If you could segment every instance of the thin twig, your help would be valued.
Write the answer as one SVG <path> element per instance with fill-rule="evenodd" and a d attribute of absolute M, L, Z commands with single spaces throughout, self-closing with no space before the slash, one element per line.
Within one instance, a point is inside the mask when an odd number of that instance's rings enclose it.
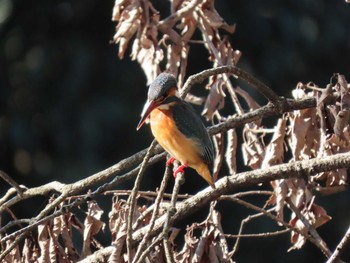
<path fill-rule="evenodd" d="M 145 246 L 149 239 L 151 232 L 153 229 L 155 222 L 157 218 L 160 206 L 160 203 L 163 197 L 165 189 L 167 185 L 167 183 L 171 175 L 171 171 L 170 166 L 166 166 L 166 168 L 163 179 L 161 183 L 160 189 L 158 193 L 158 195 L 155 201 L 154 211 L 153 211 L 151 219 L 149 225 L 149 229 L 147 233 L 146 233 L 138 247 L 137 252 L 136 250 L 135 256 L 133 262 L 142 262 L 144 258 L 139 257 L 140 253 L 144 250 Z M 147 255 L 145 253 L 144 257 Z"/>
<path fill-rule="evenodd" d="M 224 65 L 226 66 L 221 66 L 203 71 L 197 74 L 190 76 L 186 81 L 181 92 L 187 94 L 189 90 L 194 84 L 203 82 L 206 79 L 211 76 L 226 73 L 230 73 L 239 78 L 245 81 L 258 91 L 265 97 L 270 101 L 275 103 L 276 102 L 281 101 L 281 98 L 271 89 L 266 85 L 256 78 L 238 67 L 234 66 L 230 66 Z"/>
<path fill-rule="evenodd" d="M 247 207 L 251 209 L 262 213 L 273 220 L 284 226 L 284 227 L 296 232 L 304 236 L 312 243 L 317 247 L 321 249 L 321 251 L 322 251 L 321 247 L 319 243 L 319 240 L 316 240 L 313 236 L 303 233 L 298 229 L 289 225 L 289 224 L 279 218 L 271 213 L 266 211 L 266 210 L 252 204 L 243 200 L 233 197 L 227 199 L 230 200 Z"/>
<path fill-rule="evenodd" d="M 131 194 L 132 190 L 108 190 L 110 191 L 106 191 L 102 194 L 107 195 L 126 196 L 128 196 Z M 142 196 L 153 197 L 157 197 L 159 194 L 159 192 L 155 191 L 138 191 L 138 193 L 142 198 Z M 189 194 L 185 193 L 187 194 L 180 194 L 178 195 L 178 199 L 186 199 L 191 197 L 194 196 Z M 166 198 L 171 199 L 172 195 L 173 194 L 168 193 L 164 193 L 162 198 Z"/>
<path fill-rule="evenodd" d="M 236 234 L 238 235 L 230 234 L 225 234 L 224 236 L 227 238 L 263 238 L 276 236 L 291 232 L 291 229 L 286 229 L 288 228 L 281 230 L 273 232 L 260 233 L 250 234 Z"/>
<path fill-rule="evenodd" d="M 28 189 L 24 192 L 22 197 L 16 196 L 6 202 L 0 206 L 0 213 L 2 213 L 6 207 L 9 207 L 23 200 L 36 196 L 42 196 L 47 194 L 53 191 L 61 193 L 66 193 L 68 196 L 73 195 L 95 185 L 103 182 L 113 177 L 114 177 L 113 183 L 110 184 L 111 187 L 128 180 L 134 177 L 136 174 L 128 172 L 135 166 L 139 165 L 142 161 L 144 157 L 147 152 L 147 149 L 145 149 L 131 156 L 120 161 L 116 164 L 108 168 L 76 182 L 71 184 L 65 184 L 55 181 L 41 186 Z M 165 154 L 161 155 L 158 155 L 165 151 L 160 146 L 155 148 L 154 152 L 158 157 L 156 161 L 165 157 Z M 48 208 L 44 213 L 48 213 L 50 209 L 52 210 L 54 206 Z M 120 174 L 126 172 L 123 176 L 115 176 L 116 174 Z M 125 176 L 128 174 L 130 176 Z M 109 188 L 105 189 L 108 190 Z"/>
<path fill-rule="evenodd" d="M 306 227 L 311 236 L 313 236 L 314 239 L 317 240 L 318 246 L 325 255 L 329 258 L 331 255 L 332 254 L 326 243 L 324 241 L 320 236 L 316 230 L 309 222 L 289 198 L 286 198 L 286 202 L 290 209 L 296 214 L 297 218 L 301 220 L 302 222 Z"/>
<path fill-rule="evenodd" d="M 145 259 L 147 256 L 156 245 L 161 242 L 161 241 L 164 237 L 163 234 L 161 234 L 148 246 L 147 247 L 142 253 L 140 256 L 139 260 L 135 263 L 141 263 L 143 259 Z"/>
<path fill-rule="evenodd" d="M 201 16 L 200 21 L 198 26 L 201 31 L 205 41 L 209 47 L 210 51 L 214 54 L 216 60 L 219 66 L 223 66 L 224 65 L 220 56 L 219 52 L 215 47 L 209 36 L 207 31 L 203 26 L 203 19 Z M 228 87 L 228 93 L 229 91 L 234 106 L 236 111 L 240 115 L 244 113 L 244 111 L 236 95 L 233 91 L 233 87 L 231 83 L 227 74 L 223 74 L 223 78 L 226 83 Z"/>
<path fill-rule="evenodd" d="M 170 205 L 166 214 L 166 216 L 162 234 L 164 238 L 163 241 L 164 248 L 165 254 L 167 261 L 167 263 L 171 263 L 175 262 L 172 254 L 170 251 L 169 244 L 167 236 L 171 226 L 171 222 L 170 221 L 173 216 L 176 212 L 176 206 L 177 196 L 179 192 L 180 188 L 180 187 L 184 182 L 184 174 L 182 173 L 178 173 L 176 177 L 173 193 Z"/>
<path fill-rule="evenodd" d="M 127 250 L 128 262 L 132 262 L 131 257 L 131 248 L 132 234 L 132 230 L 133 216 L 136 203 L 136 198 L 141 182 L 144 172 L 147 166 L 146 165 L 148 162 L 152 154 L 154 149 L 157 144 L 157 140 L 153 140 L 144 158 L 136 178 L 132 192 L 129 198 L 129 208 L 127 220 L 127 233 L 126 244 Z"/>
<path fill-rule="evenodd" d="M 5 233 L 9 228 L 19 225 L 25 224 L 29 224 L 31 223 L 31 219 L 18 219 L 16 220 L 10 221 L 9 223 L 1 228 L 0 231 L 1 232 Z"/>
<path fill-rule="evenodd" d="M 238 198 L 240 198 L 251 195 L 269 195 L 269 196 L 273 194 L 273 191 L 257 190 L 253 190 L 251 191 L 241 192 L 233 194 L 232 196 Z M 225 198 L 227 196 L 221 196 L 223 197 L 219 197 L 221 198 Z"/>
<path fill-rule="evenodd" d="M 22 196 L 23 192 L 23 190 L 19 184 L 14 180 L 6 173 L 4 171 L 0 170 L 0 177 L 9 184 L 16 189 L 18 195 L 21 196 Z"/>
<path fill-rule="evenodd" d="M 272 209 L 266 210 L 266 213 L 262 212 L 262 211 L 256 214 L 252 215 L 250 215 L 246 218 L 241 221 L 240 227 L 238 232 L 238 236 L 242 235 L 242 233 L 246 224 L 247 224 L 251 221 L 264 215 L 267 215 L 268 213 L 272 214 L 270 213 L 275 210 L 274 209 L 273 207 Z M 230 254 L 233 256 L 238 250 L 238 246 L 239 248 L 241 238 L 239 237 L 238 237 L 233 248 L 232 252 Z"/>
<path fill-rule="evenodd" d="M 30 224 L 27 226 L 22 228 L 15 232 L 4 237 L 0 240 L 0 243 L 13 239 L 17 237 L 21 237 L 31 230 L 32 230 L 39 225 L 44 223 L 55 218 L 56 217 L 60 216 L 66 213 L 66 211 L 73 207 L 74 207 L 81 204 L 85 202 L 85 200 L 83 199 L 77 199 L 71 203 L 67 205 L 62 206 L 62 208 L 51 214 L 41 219 L 38 219 L 34 218 L 30 220 Z M 2 259 L 1 257 L 0 260 Z"/>
<path fill-rule="evenodd" d="M 189 13 L 193 11 L 199 4 L 199 3 L 203 1 L 204 0 L 193 0 L 193 1 L 186 5 L 185 6 L 169 16 L 165 19 L 161 21 L 159 21 L 158 26 L 159 28 L 164 30 L 167 29 L 172 28 L 175 24 L 178 21 Z"/>
<path fill-rule="evenodd" d="M 345 250 L 346 245 L 348 245 L 350 238 L 350 226 L 340 242 L 339 243 L 336 248 L 332 254 L 329 258 L 327 262 L 328 263 L 335 263 L 339 261 L 340 256 Z"/>

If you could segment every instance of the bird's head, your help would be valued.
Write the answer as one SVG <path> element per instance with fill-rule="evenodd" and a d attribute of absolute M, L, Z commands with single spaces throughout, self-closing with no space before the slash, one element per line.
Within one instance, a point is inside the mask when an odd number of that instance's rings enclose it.
<path fill-rule="evenodd" d="M 163 106 L 165 107 L 165 100 L 169 97 L 173 96 L 177 96 L 177 83 L 176 79 L 172 74 L 166 73 L 160 73 L 156 78 L 151 84 L 148 91 L 148 98 L 141 115 L 141 119 L 136 129 L 139 130 L 145 122 L 148 117 L 152 111 L 156 108 Z"/>

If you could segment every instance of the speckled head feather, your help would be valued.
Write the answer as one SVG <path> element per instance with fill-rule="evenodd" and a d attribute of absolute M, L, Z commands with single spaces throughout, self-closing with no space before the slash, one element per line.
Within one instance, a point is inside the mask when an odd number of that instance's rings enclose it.
<path fill-rule="evenodd" d="M 156 78 L 151 84 L 148 91 L 148 101 L 156 100 L 164 96 L 168 93 L 170 89 L 177 86 L 177 82 L 175 77 L 171 74 L 167 73 L 160 73 Z"/>

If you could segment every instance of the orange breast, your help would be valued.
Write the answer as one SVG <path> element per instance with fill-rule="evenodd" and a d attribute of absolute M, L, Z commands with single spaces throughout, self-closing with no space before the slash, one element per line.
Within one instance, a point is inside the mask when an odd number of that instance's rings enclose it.
<path fill-rule="evenodd" d="M 170 110 L 156 109 L 151 112 L 150 119 L 151 129 L 154 136 L 162 147 L 176 159 L 180 161 L 182 164 L 186 164 L 194 169 L 199 163 L 203 163 L 199 155 L 198 149 L 195 141 L 189 139 L 185 136 L 178 130 L 174 121 Z"/>
<path fill-rule="evenodd" d="M 208 169 L 208 165 L 204 163 L 200 156 L 197 142 L 188 138 L 181 133 L 176 126 L 174 121 L 170 110 L 156 109 L 151 112 L 150 119 L 151 129 L 154 136 L 158 142 L 170 155 L 183 164 L 195 169 L 214 189 L 215 187 L 210 170 Z"/>

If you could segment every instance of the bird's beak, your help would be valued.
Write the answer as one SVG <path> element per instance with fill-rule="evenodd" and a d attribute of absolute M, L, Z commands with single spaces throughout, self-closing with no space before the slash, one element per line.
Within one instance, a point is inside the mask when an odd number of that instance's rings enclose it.
<path fill-rule="evenodd" d="M 157 102 L 155 101 L 150 101 L 145 104 L 144 109 L 141 115 L 141 119 L 138 124 L 137 129 L 138 130 L 140 129 L 145 122 L 152 111 L 154 109 L 158 106 L 159 106 Z"/>

